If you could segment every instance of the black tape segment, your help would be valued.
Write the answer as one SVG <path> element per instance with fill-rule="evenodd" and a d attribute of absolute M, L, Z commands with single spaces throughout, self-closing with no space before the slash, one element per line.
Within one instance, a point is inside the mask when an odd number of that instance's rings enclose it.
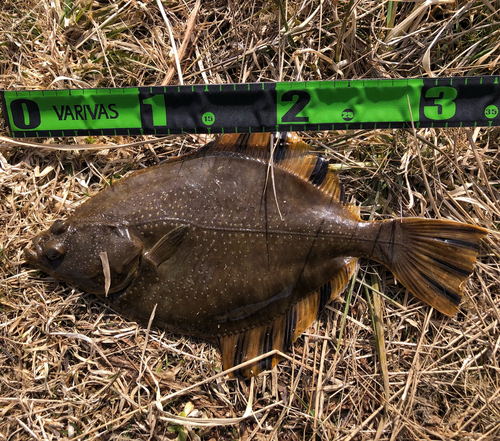
<path fill-rule="evenodd" d="M 418 127 L 469 127 L 499 125 L 500 96 L 499 77 L 453 77 L 448 78 L 424 79 L 421 93 L 419 121 Z"/>
<path fill-rule="evenodd" d="M 237 133 L 247 133 L 252 130 L 273 131 L 276 127 L 276 102 L 275 83 L 254 83 L 248 84 L 192 86 L 173 88 L 154 87 L 150 88 L 139 88 L 139 100 L 141 104 L 140 114 L 144 134 L 156 134 L 160 130 L 171 133 L 195 132 L 200 133 L 222 133 L 226 132 Z M 165 126 L 157 125 L 153 118 L 153 110 L 152 105 L 146 104 L 151 97 L 163 95 L 165 110 Z"/>
<path fill-rule="evenodd" d="M 286 131 L 311 131 L 418 127 L 451 127 L 500 126 L 500 76 L 481 77 L 461 77 L 430 79 L 396 79 L 323 81 L 180 86 L 95 89 L 0 91 L 4 113 L 11 135 L 17 137 L 51 137 L 105 135 L 161 135 L 191 133 L 240 133 Z"/>

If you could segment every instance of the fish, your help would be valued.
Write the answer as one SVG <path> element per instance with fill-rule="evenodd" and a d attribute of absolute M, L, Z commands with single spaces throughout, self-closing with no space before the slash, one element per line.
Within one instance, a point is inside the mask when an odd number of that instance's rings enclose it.
<path fill-rule="evenodd" d="M 48 230 L 38 234 L 24 250 L 26 261 L 57 279 L 96 295 L 116 311 L 128 318 L 147 323 L 154 312 L 154 325 L 168 331 L 209 340 L 220 349 L 223 370 L 247 363 L 232 372 L 230 376 L 251 377 L 275 366 L 297 338 L 310 326 L 329 302 L 341 294 L 356 270 L 360 257 L 384 264 L 404 286 L 419 299 L 446 315 L 454 315 L 460 306 L 464 283 L 472 272 L 481 241 L 489 231 L 480 227 L 448 220 L 405 218 L 363 222 L 358 205 L 348 201 L 338 176 L 323 155 L 316 153 L 296 133 L 258 134 L 225 134 L 196 151 L 174 158 L 121 179 L 85 201 L 67 219 L 55 221 Z"/>

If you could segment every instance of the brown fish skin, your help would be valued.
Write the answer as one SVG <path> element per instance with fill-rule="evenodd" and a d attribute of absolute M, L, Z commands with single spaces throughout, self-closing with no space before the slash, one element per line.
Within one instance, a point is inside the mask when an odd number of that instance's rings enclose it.
<path fill-rule="evenodd" d="M 359 257 L 371 258 L 389 267 L 400 281 L 416 295 L 442 312 L 450 315 L 456 312 L 461 296 L 461 286 L 472 270 L 481 238 L 486 235 L 486 230 L 457 222 L 416 219 L 364 222 L 356 215 L 356 209 L 341 200 L 340 186 L 324 159 L 308 152 L 308 147 L 295 136 L 284 137 L 273 155 L 272 174 L 269 162 L 270 135 L 226 135 L 197 152 L 136 173 L 101 192 L 79 207 L 66 221 L 59 222 L 33 239 L 33 248 L 25 251 L 27 260 L 56 278 L 78 286 L 103 298 L 124 315 L 146 322 L 156 304 L 155 324 L 171 331 L 201 337 L 215 342 L 221 347 L 225 367 L 275 348 L 285 350 L 312 321 L 325 302 L 337 295 L 346 283 Z M 109 295 L 104 294 L 105 279 L 101 258 L 103 251 L 107 254 L 111 277 Z M 271 365 L 266 362 L 242 373 L 252 375 Z M 260 342 L 250 346 L 245 336 Z M 279 325 L 287 328 L 286 332 L 275 328 Z"/>
<path fill-rule="evenodd" d="M 158 173 L 138 173 L 96 195 L 83 205 L 66 221 L 68 228 L 64 233 L 57 235 L 43 233 L 34 240 L 35 247 L 40 250 L 55 241 L 67 250 L 58 268 L 41 267 L 56 278 L 73 283 L 94 294 L 104 295 L 104 278 L 99 253 L 107 250 L 113 278 L 110 293 L 116 293 L 115 281 L 123 273 L 118 267 L 128 268 L 120 257 L 151 250 L 160 239 L 181 224 L 188 227 L 180 247 L 165 265 L 158 266 L 143 253 L 139 272 L 125 292 L 110 297 L 114 307 L 127 315 L 146 321 L 156 303 L 156 322 L 173 331 L 191 334 L 206 338 L 237 331 L 267 321 L 288 310 L 297 299 L 334 277 L 345 260 L 362 253 L 366 240 L 357 241 L 354 234 L 359 228 L 359 219 L 343 205 L 309 184 L 282 170 L 274 170 L 277 200 L 283 220 L 281 220 L 273 193 L 268 190 L 263 202 L 263 193 L 266 186 L 267 166 L 263 163 L 236 157 L 211 156 L 164 164 L 157 169 Z M 93 285 L 81 285 L 86 276 Z M 334 247 L 328 236 L 336 237 Z"/>

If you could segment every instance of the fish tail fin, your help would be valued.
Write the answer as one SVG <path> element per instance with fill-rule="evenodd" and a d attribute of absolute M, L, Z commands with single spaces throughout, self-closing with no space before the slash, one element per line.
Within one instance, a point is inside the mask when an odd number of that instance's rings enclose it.
<path fill-rule="evenodd" d="M 463 293 L 463 283 L 473 271 L 473 267 L 477 256 L 481 239 L 487 235 L 487 230 L 472 225 L 445 220 L 435 220 L 416 218 L 407 218 L 398 220 L 384 221 L 380 223 L 380 232 L 373 248 L 372 258 L 387 266 L 401 283 L 420 299 L 444 314 L 453 315 L 457 312 Z"/>

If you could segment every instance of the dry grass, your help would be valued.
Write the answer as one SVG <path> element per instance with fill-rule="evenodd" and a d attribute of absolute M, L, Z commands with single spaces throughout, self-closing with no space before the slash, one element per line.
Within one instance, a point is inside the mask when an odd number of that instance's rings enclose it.
<path fill-rule="evenodd" d="M 345 440 L 500 440 L 500 179 L 499 128 L 472 130 L 419 130 L 416 135 L 399 129 L 303 135 L 338 164 L 349 193 L 361 202 L 363 219 L 413 215 L 453 219 L 481 225 L 490 229 L 458 316 L 446 319 L 411 297 L 384 268 L 364 262 L 352 288 L 351 302 L 346 304 L 347 294 L 326 308 L 319 321 L 295 344 L 291 360 L 252 381 L 227 380 L 220 372 L 220 359 L 212 345 L 127 322 L 89 295 L 50 279 L 24 264 L 22 250 L 32 236 L 71 211 L 84 199 L 125 174 L 203 145 L 204 139 L 190 136 L 148 141 L 144 145 L 96 151 L 58 151 L 0 144 L 0 440 L 37 439 L 62 439 Z M 162 2 L 177 47 L 187 40 L 178 56 L 185 84 L 326 79 L 500 74 L 500 1 L 470 1 L 392 2 L 216 0 L 202 3 L 188 36 L 186 30 L 194 0 Z M 128 86 L 181 82 L 166 25 L 156 1 L 30 0 L 3 0 L 0 7 L 0 83 L 5 89 Z M 124 144 L 135 139 L 112 138 L 39 140 L 59 144 Z M 183 418 L 206 418 L 205 424 L 189 425 Z M 396 301 L 373 297 L 377 289 Z M 6 135 L 5 122 L 0 119 L 0 135 Z"/>

